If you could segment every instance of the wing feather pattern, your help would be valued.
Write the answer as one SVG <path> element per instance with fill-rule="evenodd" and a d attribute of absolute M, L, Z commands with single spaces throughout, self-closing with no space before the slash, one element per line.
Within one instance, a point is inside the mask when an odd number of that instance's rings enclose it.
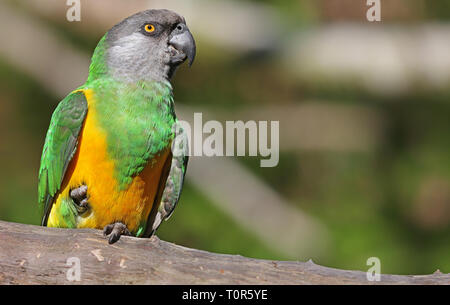
<path fill-rule="evenodd" d="M 148 224 L 151 228 L 150 236 L 157 230 L 163 220 L 167 220 L 172 214 L 180 198 L 184 182 L 184 178 L 186 173 L 189 156 L 188 138 L 186 133 L 178 121 L 174 126 L 175 132 L 175 137 L 172 143 L 172 156 L 169 173 L 165 182 L 163 191 L 155 218 L 152 224 Z"/>
<path fill-rule="evenodd" d="M 74 91 L 61 101 L 54 112 L 51 121 L 46 137 L 41 159 L 39 174 L 38 194 L 40 207 L 43 207 L 42 223 L 45 227 L 52 206 L 54 197 L 60 188 L 69 164 L 73 157 L 76 151 L 80 132 L 82 128 L 88 109 L 87 101 L 83 91 Z"/>

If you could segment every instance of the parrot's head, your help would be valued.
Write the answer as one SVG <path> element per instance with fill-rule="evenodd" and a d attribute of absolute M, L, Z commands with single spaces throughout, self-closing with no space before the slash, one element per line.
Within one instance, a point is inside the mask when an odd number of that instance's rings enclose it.
<path fill-rule="evenodd" d="M 117 78 L 122 80 L 131 82 L 145 80 L 170 80 L 176 69 L 180 64 L 187 60 L 190 66 L 193 63 L 196 52 L 196 47 L 194 39 L 189 29 L 186 24 L 185 19 L 174 12 L 167 10 L 147 10 L 131 16 L 116 25 L 107 33 L 105 38 L 106 48 L 105 56 L 108 73 Z"/>

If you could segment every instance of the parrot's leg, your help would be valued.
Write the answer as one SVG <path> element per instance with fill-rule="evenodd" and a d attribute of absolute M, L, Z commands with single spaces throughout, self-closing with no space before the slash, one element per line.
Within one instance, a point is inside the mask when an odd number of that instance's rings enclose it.
<path fill-rule="evenodd" d="M 73 201 L 76 205 L 77 210 L 81 213 L 85 211 L 88 207 L 88 196 L 87 192 L 88 188 L 86 185 L 82 185 L 79 187 L 71 190 L 70 192 L 70 196 Z"/>
<path fill-rule="evenodd" d="M 121 235 L 125 235 L 130 236 L 132 235 L 126 226 L 126 225 L 120 222 L 115 222 L 117 223 L 110 224 L 104 227 L 103 234 L 104 232 L 104 236 L 108 236 L 109 234 L 109 238 L 108 240 L 109 244 L 112 244 L 119 240 Z"/>

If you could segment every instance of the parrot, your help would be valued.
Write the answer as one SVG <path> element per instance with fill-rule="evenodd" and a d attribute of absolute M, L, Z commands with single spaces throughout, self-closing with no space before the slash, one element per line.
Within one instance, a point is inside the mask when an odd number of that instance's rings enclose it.
<path fill-rule="evenodd" d="M 87 79 L 84 85 L 69 93 L 57 106 L 52 115 L 42 151 L 38 179 L 38 200 L 42 213 L 41 226 L 62 228 L 86 228 L 101 229 L 110 244 L 117 242 L 121 236 L 151 237 L 163 221 L 171 216 L 180 198 L 189 159 L 187 136 L 175 114 L 173 90 L 171 80 L 177 68 L 186 61 L 191 67 L 196 54 L 196 44 L 184 18 L 173 11 L 162 9 L 151 9 L 134 14 L 115 25 L 100 39 L 93 53 Z"/>

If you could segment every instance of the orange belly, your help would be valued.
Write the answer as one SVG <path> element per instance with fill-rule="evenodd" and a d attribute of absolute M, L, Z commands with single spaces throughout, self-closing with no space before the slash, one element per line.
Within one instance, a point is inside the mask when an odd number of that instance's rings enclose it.
<path fill-rule="evenodd" d="M 165 163 L 170 153 L 170 146 L 150 161 L 140 174 L 135 177 L 126 189 L 121 190 L 114 174 L 114 161 L 109 158 L 107 151 L 106 133 L 98 125 L 94 106 L 89 108 L 84 125 L 81 131 L 77 151 L 68 168 L 63 181 L 61 189 L 55 197 L 54 204 L 50 213 L 47 225 L 51 227 L 65 227 L 60 215 L 60 208 L 62 199 L 67 198 L 71 189 L 76 188 L 83 184 L 88 185 L 88 194 L 89 210 L 77 217 L 77 228 L 96 228 L 100 229 L 109 224 L 120 221 L 126 225 L 130 232 L 136 234 L 138 230 L 142 231 L 142 224 L 146 222 L 158 191 L 159 184 Z M 85 93 L 89 107 L 94 101 L 92 92 L 86 89 Z"/>

